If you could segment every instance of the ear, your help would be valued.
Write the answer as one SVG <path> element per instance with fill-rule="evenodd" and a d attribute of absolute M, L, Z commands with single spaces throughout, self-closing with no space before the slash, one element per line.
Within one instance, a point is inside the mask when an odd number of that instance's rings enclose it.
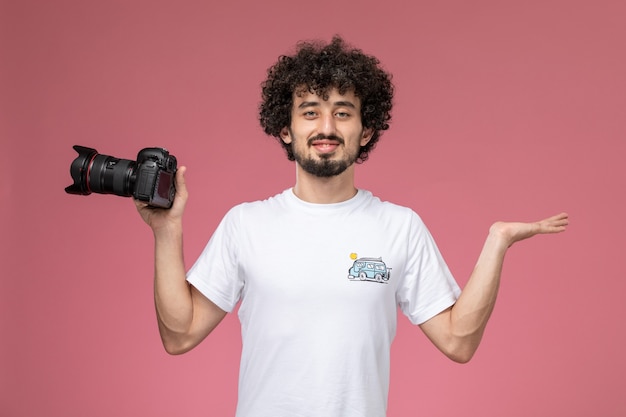
<path fill-rule="evenodd" d="M 293 141 L 292 140 L 288 127 L 284 127 L 281 131 L 280 133 L 280 137 L 283 142 L 287 144 L 289 144 Z"/>
<path fill-rule="evenodd" d="M 374 131 L 372 128 L 368 128 L 363 130 L 362 137 L 360 141 L 360 146 L 365 146 L 371 139 L 373 135 Z"/>

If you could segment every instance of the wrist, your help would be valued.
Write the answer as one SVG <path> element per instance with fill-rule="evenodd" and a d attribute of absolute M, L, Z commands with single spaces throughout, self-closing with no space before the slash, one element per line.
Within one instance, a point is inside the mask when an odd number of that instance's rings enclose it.
<path fill-rule="evenodd" d="M 164 239 L 168 239 L 178 238 L 182 237 L 183 232 L 182 223 L 179 221 L 170 221 L 162 224 L 158 226 L 152 228 L 153 234 L 156 240 Z"/>
<path fill-rule="evenodd" d="M 512 234 L 507 226 L 507 223 L 503 222 L 496 222 L 490 227 L 488 236 L 487 241 L 489 242 L 497 248 L 503 250 L 505 250 L 512 245 L 515 241 Z"/>

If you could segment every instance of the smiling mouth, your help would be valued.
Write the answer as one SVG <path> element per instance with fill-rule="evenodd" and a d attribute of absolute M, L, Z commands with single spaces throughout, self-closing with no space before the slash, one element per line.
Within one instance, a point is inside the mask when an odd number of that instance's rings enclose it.
<path fill-rule="evenodd" d="M 318 152 L 323 153 L 327 153 L 334 152 L 337 148 L 339 145 L 339 143 L 335 141 L 327 140 L 318 140 L 320 141 L 315 141 L 312 143 L 312 147 L 316 149 Z"/>
<path fill-rule="evenodd" d="M 309 145 L 315 149 L 322 154 L 326 154 L 334 152 L 343 142 L 341 138 L 333 136 L 333 137 L 319 135 L 316 137 L 314 137 L 309 140 Z"/>

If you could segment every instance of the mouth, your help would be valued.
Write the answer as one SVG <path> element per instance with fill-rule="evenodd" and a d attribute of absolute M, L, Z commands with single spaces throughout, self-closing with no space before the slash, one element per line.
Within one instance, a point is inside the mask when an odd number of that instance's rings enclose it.
<path fill-rule="evenodd" d="M 319 141 L 315 141 L 312 143 L 312 147 L 316 149 L 318 152 L 323 153 L 327 153 L 334 152 L 337 148 L 339 145 L 339 143 L 335 141 L 325 140 L 321 140 Z"/>
<path fill-rule="evenodd" d="M 315 149 L 322 154 L 326 154 L 334 152 L 343 142 L 343 140 L 339 138 L 331 138 L 325 137 L 327 138 L 314 138 L 309 141 L 309 145 Z"/>

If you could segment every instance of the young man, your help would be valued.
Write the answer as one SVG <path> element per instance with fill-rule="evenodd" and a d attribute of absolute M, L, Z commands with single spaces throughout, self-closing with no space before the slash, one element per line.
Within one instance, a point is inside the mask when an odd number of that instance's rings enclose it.
<path fill-rule="evenodd" d="M 269 70 L 259 114 L 264 131 L 278 139 L 297 168 L 295 186 L 267 200 L 237 205 L 225 216 L 198 260 L 186 275 L 183 261 L 181 220 L 187 199 L 183 166 L 177 172 L 177 194 L 171 210 L 154 210 L 136 201 L 140 214 L 153 230 L 156 245 L 155 298 L 158 324 L 165 349 L 172 354 L 187 352 L 203 340 L 238 303 L 243 339 L 237 417 L 321 416 L 326 417 L 385 416 L 387 403 L 390 346 L 395 334 L 397 307 L 450 359 L 466 363 L 476 351 L 496 300 L 505 251 L 515 242 L 542 233 L 562 232 L 569 221 L 565 213 L 534 223 L 493 223 L 473 273 L 463 291 L 457 286 L 426 227 L 412 210 L 382 201 L 354 185 L 355 163 L 363 162 L 388 126 L 393 90 L 389 75 L 381 69 L 376 59 L 346 45 L 339 37 L 329 44 L 301 43 L 294 56 L 284 56 Z"/>

